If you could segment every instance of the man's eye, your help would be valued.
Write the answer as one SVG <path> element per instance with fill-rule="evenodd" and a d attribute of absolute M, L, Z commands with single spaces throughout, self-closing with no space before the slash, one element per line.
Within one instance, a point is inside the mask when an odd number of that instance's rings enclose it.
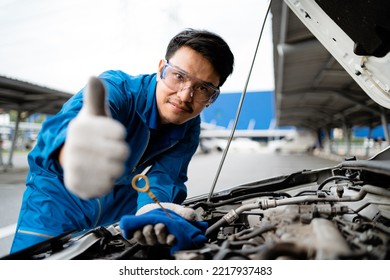
<path fill-rule="evenodd" d="M 206 95 L 209 93 L 209 88 L 203 85 L 198 85 L 197 88 L 196 88 L 199 93 Z"/>
<path fill-rule="evenodd" d="M 181 81 L 183 81 L 185 79 L 184 75 L 179 72 L 174 72 L 176 73 L 173 73 L 176 80 Z"/>

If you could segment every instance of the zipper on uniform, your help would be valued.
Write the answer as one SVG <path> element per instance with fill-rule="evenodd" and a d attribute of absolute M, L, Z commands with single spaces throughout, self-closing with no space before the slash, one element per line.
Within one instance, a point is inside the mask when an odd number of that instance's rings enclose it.
<path fill-rule="evenodd" d="M 147 142 L 143 151 L 137 162 L 132 170 L 132 173 L 136 171 L 136 170 L 139 165 L 139 163 L 148 146 L 150 138 L 150 132 L 148 132 L 148 137 L 146 142 Z"/>
<path fill-rule="evenodd" d="M 99 221 L 101 217 L 102 209 L 102 205 L 100 199 L 101 198 L 97 198 L 96 200 L 98 205 L 98 214 L 94 227 L 96 227 L 97 226 Z"/>
<path fill-rule="evenodd" d="M 132 172 L 136 172 L 134 171 L 141 165 L 145 163 L 149 160 L 155 156 L 164 152 L 168 150 L 177 144 L 180 141 L 177 141 L 168 147 L 162 150 L 157 152 L 146 159 L 141 163 L 138 162 L 136 166 L 134 167 Z M 146 149 L 147 148 L 145 148 L 144 153 Z M 142 156 L 141 157 L 142 159 Z"/>

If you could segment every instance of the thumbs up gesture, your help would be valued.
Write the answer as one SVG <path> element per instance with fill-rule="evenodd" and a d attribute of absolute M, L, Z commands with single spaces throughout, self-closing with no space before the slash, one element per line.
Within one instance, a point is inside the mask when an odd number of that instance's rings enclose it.
<path fill-rule="evenodd" d="M 98 78 L 92 76 L 84 93 L 83 106 L 78 115 L 70 122 L 68 127 L 66 141 L 61 152 L 60 158 L 64 172 L 64 184 L 71 192 L 83 199 L 95 198 L 103 195 L 111 191 L 115 180 L 124 172 L 124 163 L 129 155 L 129 148 L 125 141 L 126 133 L 125 129 L 121 123 L 111 118 L 106 102 L 106 94 L 104 86 Z"/>

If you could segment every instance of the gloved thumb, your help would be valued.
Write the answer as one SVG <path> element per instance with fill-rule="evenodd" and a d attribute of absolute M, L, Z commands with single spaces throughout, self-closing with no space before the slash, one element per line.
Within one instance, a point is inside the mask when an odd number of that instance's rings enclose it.
<path fill-rule="evenodd" d="M 110 114 L 106 100 L 106 90 L 102 81 L 98 78 L 94 76 L 90 78 L 88 83 L 84 92 L 83 105 L 81 112 L 83 114 L 91 116 L 110 116 Z"/>
<path fill-rule="evenodd" d="M 60 154 L 60 159 L 64 172 L 64 184 L 72 193 L 84 199 L 88 199 L 102 196 L 111 191 L 114 186 L 116 179 L 125 171 L 125 162 L 129 154 L 129 147 L 125 140 L 126 134 L 126 129 L 120 122 L 110 117 L 108 106 L 106 99 L 106 91 L 102 81 L 96 77 L 92 77 L 88 82 L 83 94 L 83 102 L 82 107 L 78 115 L 74 119 L 70 121 L 67 130 L 66 140 Z"/>

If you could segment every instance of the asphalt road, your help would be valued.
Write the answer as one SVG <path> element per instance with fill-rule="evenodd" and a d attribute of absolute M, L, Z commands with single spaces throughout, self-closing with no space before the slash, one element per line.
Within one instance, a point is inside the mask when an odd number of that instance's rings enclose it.
<path fill-rule="evenodd" d="M 285 175 L 305 169 L 315 169 L 337 165 L 336 161 L 331 160 L 320 157 L 307 154 L 298 154 L 290 155 L 269 153 L 266 149 L 248 149 L 242 148 L 239 150 L 230 150 L 225 160 L 214 191 L 217 191 L 241 184 L 255 181 L 280 175 Z M 17 220 L 22 195 L 25 187 L 24 182 L 27 172 L 27 165 L 26 154 L 16 154 L 14 158 L 14 167 L 6 172 L 0 171 L 0 257 L 8 254 Z M 189 180 L 187 184 L 188 192 L 188 197 L 208 193 L 214 181 L 222 156 L 222 152 L 214 151 L 208 154 L 197 153 L 193 158 L 189 167 L 188 174 Z"/>
<path fill-rule="evenodd" d="M 310 154 L 277 154 L 268 152 L 266 149 L 254 150 L 243 150 L 235 150 L 229 151 L 224 162 L 216 184 L 215 191 L 221 190 L 246 183 L 256 181 L 281 175 L 287 175 L 297 171 L 315 169 L 337 165 L 338 161 L 327 159 L 323 157 L 314 156 Z M 195 155 L 189 166 L 187 188 L 189 197 L 200 194 L 209 193 L 215 179 L 218 168 L 222 158 L 222 152 L 214 152 L 210 154 L 199 154 Z"/>

